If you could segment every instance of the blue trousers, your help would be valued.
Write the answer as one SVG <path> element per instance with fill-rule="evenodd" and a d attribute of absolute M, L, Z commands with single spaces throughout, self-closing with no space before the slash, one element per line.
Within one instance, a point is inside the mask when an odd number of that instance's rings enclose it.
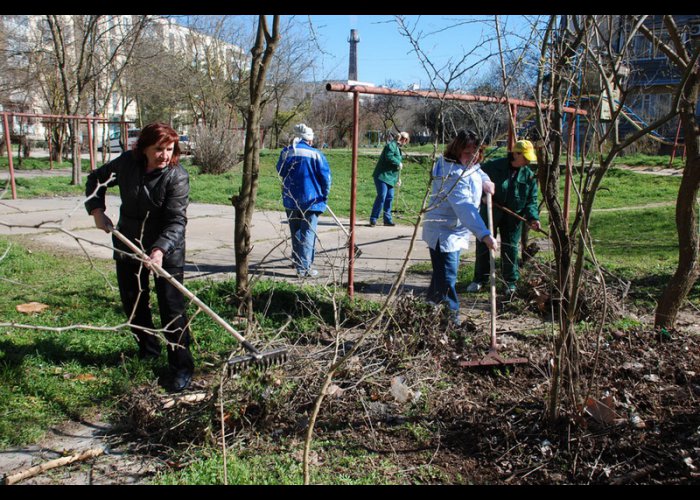
<path fill-rule="evenodd" d="M 384 222 L 391 223 L 392 221 L 392 204 L 394 196 L 394 187 L 382 181 L 375 177 L 374 180 L 377 193 L 370 217 L 370 222 L 376 223 L 383 209 L 384 214 L 383 218 Z"/>
<path fill-rule="evenodd" d="M 433 302 L 446 304 L 451 311 L 455 313 L 459 312 L 459 301 L 456 289 L 456 284 L 460 258 L 460 251 L 450 252 L 443 252 L 439 250 L 439 240 L 435 250 L 430 247 L 430 255 L 433 269 L 429 288 L 427 294 L 427 299 Z"/>
<path fill-rule="evenodd" d="M 319 216 L 321 212 L 315 211 L 303 211 L 296 209 L 294 210 L 286 209 L 290 229 L 292 242 L 292 259 L 296 268 L 297 272 L 302 273 L 309 271 L 314 260 L 315 254 L 316 230 Z"/>

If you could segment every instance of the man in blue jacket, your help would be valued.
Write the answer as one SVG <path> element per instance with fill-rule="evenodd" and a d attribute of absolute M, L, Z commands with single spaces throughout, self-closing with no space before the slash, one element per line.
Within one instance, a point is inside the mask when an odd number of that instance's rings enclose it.
<path fill-rule="evenodd" d="M 282 150 L 276 168 L 282 180 L 282 190 L 283 202 L 288 218 L 292 240 L 292 259 L 299 278 L 317 276 L 318 270 L 312 269 L 315 253 L 316 231 L 319 215 L 325 211 L 331 184 L 330 167 L 324 155 L 318 150 L 312 147 L 314 136 L 313 130 L 304 124 L 299 124 L 294 127 L 295 137 L 291 145 Z"/>

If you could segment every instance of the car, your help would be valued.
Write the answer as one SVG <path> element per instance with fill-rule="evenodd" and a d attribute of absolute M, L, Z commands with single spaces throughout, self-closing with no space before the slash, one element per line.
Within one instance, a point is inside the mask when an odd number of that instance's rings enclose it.
<path fill-rule="evenodd" d="M 108 139 L 108 151 L 115 153 L 121 153 L 122 151 L 121 130 L 110 132 Z M 127 131 L 128 143 L 127 149 L 130 150 L 134 148 L 138 140 L 141 130 L 137 128 L 132 128 Z M 104 148 L 104 144 L 98 147 L 98 151 L 102 152 Z"/>
<path fill-rule="evenodd" d="M 179 136 L 179 144 L 182 154 L 189 155 L 193 154 L 194 150 L 194 142 L 190 141 L 189 136 L 185 134 Z"/>

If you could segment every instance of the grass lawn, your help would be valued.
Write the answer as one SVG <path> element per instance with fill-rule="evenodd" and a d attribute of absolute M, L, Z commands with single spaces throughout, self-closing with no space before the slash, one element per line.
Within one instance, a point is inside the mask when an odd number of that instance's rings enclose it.
<path fill-rule="evenodd" d="M 136 360 L 137 347 L 127 327 L 114 328 L 125 321 L 118 296 L 113 261 L 95 261 L 94 267 L 83 258 L 24 248 L 21 239 L 0 238 L 0 321 L 16 325 L 0 327 L 0 450 L 37 442 L 51 425 L 69 419 L 78 419 L 98 409 L 108 416 L 119 397 L 168 371 L 164 353 L 152 367 Z M 673 206 L 659 205 L 674 203 L 680 179 L 637 174 L 614 168 L 607 176 L 598 194 L 590 225 L 597 257 L 604 267 L 634 282 L 631 298 L 650 306 L 678 263 Z M 276 334 L 291 316 L 292 321 L 281 333 L 289 343 L 297 342 L 304 333 L 334 324 L 334 305 L 327 290 L 281 282 L 259 281 L 254 290 L 260 340 Z M 319 441 L 313 445 L 338 455 L 314 470 L 313 481 L 328 484 L 379 484 L 400 476 L 382 456 L 348 453 L 340 442 L 326 443 Z M 228 458 L 229 481 L 233 484 L 298 484 L 301 480 L 300 464 L 288 454 L 252 455 L 234 444 Z M 239 344 L 202 313 L 193 318 L 195 364 L 199 372 L 217 367 Z M 396 204 L 400 221 L 410 222 L 419 209 L 428 181 L 429 157 L 406 160 Z M 182 470 L 156 477 L 158 484 L 220 484 L 223 459 L 218 448 L 204 448 Z M 191 177 L 192 201 L 227 204 L 240 185 L 240 170 L 221 175 L 201 175 L 196 166 L 187 165 Z M 351 151 L 334 150 L 326 152 L 334 175 L 330 205 L 337 214 L 348 216 Z M 194 281 L 186 285 L 229 322 L 237 315 L 229 300 L 235 288 L 233 282 Z M 279 151 L 264 151 L 261 156 L 261 172 L 257 208 L 282 210 L 275 165 Z M 68 177 L 18 178 L 17 186 L 20 197 L 82 194 L 82 186 L 70 186 Z M 358 219 L 367 218 L 375 195 L 372 173 L 379 152 L 364 152 L 358 159 Z M 353 304 L 340 297 L 340 321 L 346 326 L 362 322 L 378 305 L 357 300 Z M 109 328 L 101 330 L 84 326 L 63 331 L 19 328 L 17 324 L 51 326 L 87 325 Z M 18 312 L 15 306 L 33 301 L 49 305 L 45 311 L 29 315 Z M 461 293 L 471 280 L 473 264 L 467 261 L 460 269 L 458 289 Z M 692 303 L 700 307 L 700 282 L 689 295 Z M 429 272 L 429 265 L 413 271 Z M 299 442 L 289 444 L 290 450 L 298 448 Z"/>

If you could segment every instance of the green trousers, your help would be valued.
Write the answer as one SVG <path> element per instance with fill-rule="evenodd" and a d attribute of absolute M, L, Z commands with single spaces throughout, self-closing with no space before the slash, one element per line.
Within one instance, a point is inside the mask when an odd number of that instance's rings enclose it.
<path fill-rule="evenodd" d="M 503 280 L 508 284 L 515 284 L 519 278 L 519 267 L 518 256 L 523 222 L 494 207 L 493 213 L 494 238 L 500 234 L 501 270 Z M 490 269 L 488 248 L 483 242 L 476 240 L 476 257 L 474 277 L 473 281 L 479 283 L 488 283 Z M 483 220 L 488 221 L 486 209 L 482 208 L 481 213 Z"/>

